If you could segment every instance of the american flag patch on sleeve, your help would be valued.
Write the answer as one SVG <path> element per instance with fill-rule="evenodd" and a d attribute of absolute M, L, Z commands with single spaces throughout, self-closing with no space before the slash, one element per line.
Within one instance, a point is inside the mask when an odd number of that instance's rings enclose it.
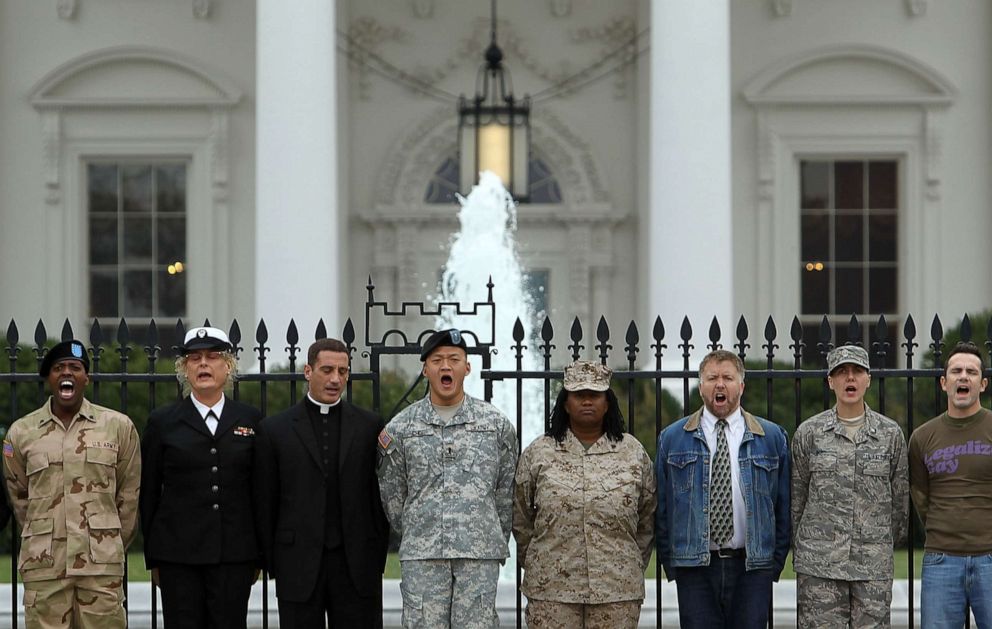
<path fill-rule="evenodd" d="M 12 443 L 7 440 L 3 440 L 3 454 L 5 457 L 12 458 L 14 455 L 14 449 Z"/>

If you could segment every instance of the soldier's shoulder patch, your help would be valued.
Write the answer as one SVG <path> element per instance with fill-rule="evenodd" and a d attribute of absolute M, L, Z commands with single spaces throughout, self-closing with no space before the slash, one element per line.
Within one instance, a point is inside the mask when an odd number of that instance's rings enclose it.
<path fill-rule="evenodd" d="M 12 458 L 14 455 L 14 449 L 12 444 L 9 440 L 5 439 L 3 442 L 3 454 L 5 457 Z"/>
<path fill-rule="evenodd" d="M 378 437 L 378 443 L 380 447 L 384 450 L 388 450 L 390 445 L 393 443 L 393 437 L 389 434 L 385 428 L 383 428 Z"/>

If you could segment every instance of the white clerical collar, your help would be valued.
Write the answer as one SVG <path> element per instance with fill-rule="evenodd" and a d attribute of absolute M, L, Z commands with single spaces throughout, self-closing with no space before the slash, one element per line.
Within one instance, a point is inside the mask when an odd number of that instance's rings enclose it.
<path fill-rule="evenodd" d="M 320 414 L 325 415 L 329 413 L 331 408 L 338 405 L 341 401 L 340 397 L 336 402 L 332 404 L 322 403 L 314 399 L 308 391 L 307 397 L 311 403 L 318 407 Z"/>
<path fill-rule="evenodd" d="M 222 393 L 219 401 L 212 406 L 208 406 L 197 399 L 194 393 L 190 393 L 190 399 L 202 418 L 206 419 L 209 412 L 213 411 L 216 418 L 220 418 L 222 413 L 225 401 L 225 395 Z"/>

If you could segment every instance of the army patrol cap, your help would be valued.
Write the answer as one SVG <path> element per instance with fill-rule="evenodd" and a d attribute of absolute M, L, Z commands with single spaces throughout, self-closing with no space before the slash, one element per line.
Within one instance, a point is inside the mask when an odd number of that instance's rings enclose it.
<path fill-rule="evenodd" d="M 829 352 L 827 356 L 828 374 L 832 374 L 835 369 L 840 366 L 846 364 L 853 364 L 861 367 L 870 372 L 869 357 L 867 352 L 863 347 L 852 345 L 844 345 L 835 348 Z"/>
<path fill-rule="evenodd" d="M 88 373 L 90 365 L 88 355 L 83 344 L 79 341 L 74 339 L 73 340 L 65 341 L 59 343 L 49 350 L 42 362 L 39 369 L 39 376 L 46 377 L 50 372 L 52 367 L 57 363 L 67 360 L 78 360 L 83 364 L 84 370 Z"/>
<path fill-rule="evenodd" d="M 613 369 L 599 363 L 585 360 L 578 360 L 565 367 L 564 374 L 563 388 L 567 391 L 573 391 L 588 390 L 600 392 L 608 390 Z"/>
<path fill-rule="evenodd" d="M 420 359 L 423 363 L 433 351 L 440 347 L 446 346 L 459 347 L 467 352 L 467 346 L 460 330 L 455 329 L 447 329 L 435 332 L 423 343 Z"/>
<path fill-rule="evenodd" d="M 209 349 L 213 349 L 225 351 L 232 351 L 232 346 L 226 333 L 217 328 L 211 327 L 198 327 L 190 329 L 186 334 L 180 353 L 184 355 L 194 350 Z"/>

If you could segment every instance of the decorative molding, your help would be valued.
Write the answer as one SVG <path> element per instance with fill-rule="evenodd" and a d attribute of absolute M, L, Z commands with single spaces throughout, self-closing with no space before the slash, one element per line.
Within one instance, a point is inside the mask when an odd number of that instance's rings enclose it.
<path fill-rule="evenodd" d="M 78 7 L 78 0 L 57 0 L 56 9 L 58 17 L 65 20 L 74 19 L 76 15 Z"/>
<path fill-rule="evenodd" d="M 42 143 L 43 147 L 42 154 L 46 204 L 55 205 L 61 201 L 61 165 L 62 143 L 62 115 L 60 110 L 55 109 L 42 112 Z"/>
<path fill-rule="evenodd" d="M 629 43 L 621 55 L 622 63 L 614 72 L 615 97 L 619 99 L 627 98 L 630 90 L 630 68 L 636 59 L 637 53 L 635 42 L 636 24 L 630 17 L 613 17 L 600 27 L 583 27 L 570 34 L 570 41 L 577 45 L 602 44 L 602 55 L 612 52 L 625 43 Z M 358 95 L 361 100 L 370 99 L 371 75 L 366 63 L 368 53 L 377 54 L 383 43 L 392 42 L 407 43 L 410 34 L 402 28 L 384 25 L 376 17 L 362 16 L 352 21 L 348 29 L 350 64 L 357 78 Z M 409 70 L 402 69 L 399 64 L 393 64 L 409 75 L 428 85 L 437 85 L 465 62 L 482 65 L 484 49 L 488 42 L 489 19 L 480 17 L 473 20 L 470 32 L 460 40 L 445 59 L 433 65 L 421 65 Z M 514 66 L 522 66 L 549 84 L 558 84 L 572 76 L 577 70 L 569 60 L 563 60 L 555 67 L 544 64 L 542 55 L 533 53 L 508 21 L 500 18 L 498 25 L 501 47 Z"/>
<path fill-rule="evenodd" d="M 206 19 L 210 17 L 212 6 L 212 0 L 192 0 L 192 8 L 193 16 L 197 19 Z"/>
<path fill-rule="evenodd" d="M 229 164 L 229 115 L 227 109 L 217 108 L 211 112 L 211 122 L 209 135 L 207 139 L 209 150 L 212 188 L 213 192 L 213 198 L 218 201 L 226 200 L 228 196 Z"/>
<path fill-rule="evenodd" d="M 924 114 L 924 159 L 926 178 L 926 196 L 931 201 L 938 201 L 941 197 L 942 170 L 944 137 L 941 113 L 929 107 Z"/>
<path fill-rule="evenodd" d="M 532 141 L 532 146 L 537 145 L 549 153 L 551 167 L 562 184 L 563 169 L 568 169 L 576 161 L 574 174 L 570 173 L 565 182 L 569 190 L 563 185 L 563 194 L 567 202 L 582 203 L 610 203 L 610 196 L 603 184 L 589 144 L 579 136 L 555 114 L 550 106 L 544 106 L 532 119 L 532 135 L 537 141 Z M 560 150 L 554 152 L 557 147 L 549 134 L 545 133 L 544 125 L 553 132 L 564 145 Z M 578 159 L 573 159 L 576 154 Z"/>
<path fill-rule="evenodd" d="M 620 46 L 624 46 L 619 58 L 620 64 L 614 74 L 614 99 L 621 100 L 626 98 L 629 94 L 629 81 L 631 73 L 627 71 L 636 60 L 637 50 L 635 39 L 637 34 L 635 21 L 631 18 L 625 16 L 611 19 L 601 27 L 595 28 L 581 28 L 571 35 L 572 42 L 579 44 L 594 42 L 599 42 L 603 44 L 602 54 L 606 55 L 614 51 Z"/>
<path fill-rule="evenodd" d="M 927 11 L 927 0 L 905 0 L 907 12 L 911 17 L 920 17 L 925 15 Z"/>
<path fill-rule="evenodd" d="M 569 245 L 569 308 L 582 320 L 588 320 L 588 311 L 591 305 L 590 293 L 591 267 L 587 253 L 594 250 L 592 246 L 592 230 L 588 224 L 572 224 L 567 228 L 567 238 Z"/>
<path fill-rule="evenodd" d="M 743 91 L 744 98 L 753 105 L 783 105 L 882 104 L 947 105 L 951 103 L 957 92 L 952 83 L 938 71 L 915 58 L 898 51 L 871 45 L 840 45 L 817 49 L 784 59 L 769 66 L 750 81 Z M 779 95 L 772 93 L 775 84 L 786 77 L 801 72 L 820 63 L 834 60 L 873 61 L 888 65 L 893 69 L 908 73 L 930 89 L 895 96 L 886 94 L 871 95 L 847 93 L 835 90 L 828 93 L 809 93 L 789 95 Z"/>
<path fill-rule="evenodd" d="M 45 195 L 46 204 L 59 204 L 62 199 L 62 164 L 64 149 L 63 118 L 79 110 L 95 110 L 116 111 L 138 107 L 156 108 L 167 107 L 181 107 L 201 109 L 210 115 L 209 133 L 202 139 L 206 144 L 213 201 L 220 203 L 227 200 L 229 177 L 229 125 L 230 109 L 241 99 L 241 92 L 228 80 L 204 69 L 199 64 L 171 51 L 137 46 L 124 46 L 95 51 L 73 59 L 50 72 L 37 83 L 30 93 L 30 101 L 41 116 L 41 134 Z M 142 95 L 132 88 L 128 97 L 98 97 L 58 94 L 59 87 L 86 72 L 98 71 L 101 66 L 133 62 L 143 63 L 153 61 L 167 66 L 177 73 L 190 76 L 209 87 L 215 94 L 192 98 L 174 97 L 164 98 L 154 95 Z"/>
<path fill-rule="evenodd" d="M 392 148 L 379 176 L 375 178 L 376 186 L 374 197 L 377 204 L 389 206 L 397 203 L 397 198 L 399 182 L 405 168 L 414 162 L 409 155 L 431 134 L 437 135 L 437 128 L 446 123 L 453 123 L 455 114 L 454 109 L 448 106 L 439 106 L 413 128 L 395 149 Z M 452 147 L 456 144 L 456 138 L 453 134 L 448 141 Z M 436 169 L 440 162 L 432 161 L 430 168 Z M 425 187 L 429 181 L 429 177 L 422 180 Z M 421 197 L 415 202 L 423 202 Z M 434 174 L 432 169 L 429 174 Z"/>
<path fill-rule="evenodd" d="M 428 19 L 433 17 L 434 7 L 434 0 L 411 0 L 411 7 L 414 17 L 420 19 Z"/>
<path fill-rule="evenodd" d="M 777 139 L 771 127 L 767 111 L 761 110 L 757 113 L 758 133 L 758 194 L 759 200 L 770 201 L 774 198 L 775 190 L 775 172 Z"/>
<path fill-rule="evenodd" d="M 128 45 L 98 50 L 81 55 L 59 66 L 47 74 L 31 89 L 29 100 L 36 109 L 56 107 L 98 108 L 143 107 L 200 107 L 233 106 L 241 100 L 242 93 L 232 82 L 222 76 L 203 67 L 198 61 L 174 51 L 143 46 Z M 114 64 L 147 61 L 159 63 L 196 78 L 210 86 L 217 94 L 207 97 L 173 97 L 167 98 L 136 95 L 124 97 L 63 97 L 54 95 L 59 86 L 83 72 Z"/>
<path fill-rule="evenodd" d="M 791 16 L 793 8 L 793 0 L 771 0 L 770 4 L 773 12 L 776 17 L 787 17 Z"/>
<path fill-rule="evenodd" d="M 569 16 L 572 10 L 572 0 L 548 0 L 549 11 L 552 17 L 561 18 Z"/>
<path fill-rule="evenodd" d="M 362 16 L 352 21 L 348 28 L 349 64 L 353 70 L 357 83 L 357 92 L 360 100 L 368 100 L 371 83 L 370 72 L 368 68 L 368 53 L 377 54 L 383 43 L 389 41 L 406 41 L 408 33 L 401 28 L 382 25 L 377 19 L 367 16 Z"/>

